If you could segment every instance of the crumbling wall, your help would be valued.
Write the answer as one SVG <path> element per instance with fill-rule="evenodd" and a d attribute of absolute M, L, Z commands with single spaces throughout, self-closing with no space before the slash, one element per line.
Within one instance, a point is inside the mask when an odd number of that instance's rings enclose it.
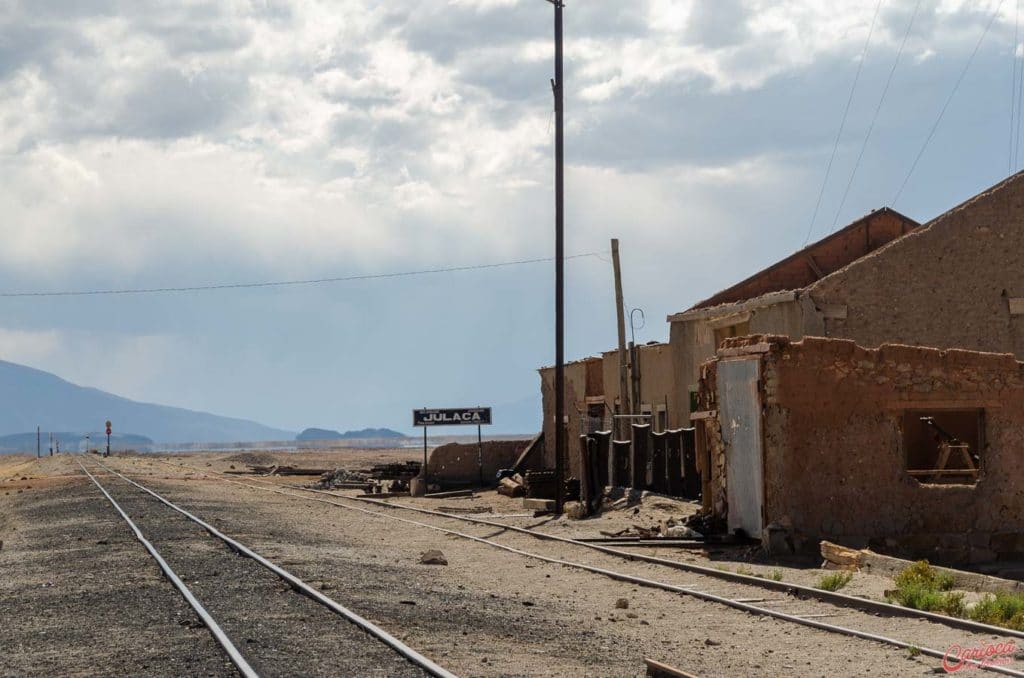
<path fill-rule="evenodd" d="M 797 343 L 778 337 L 750 337 L 726 342 L 723 353 L 761 355 L 762 366 L 765 486 L 764 524 L 787 529 L 798 541 L 824 538 L 854 545 L 867 544 L 917 557 L 949 562 L 978 561 L 1024 553 L 1024 467 L 1019 463 L 1024 446 L 1024 365 L 1010 355 L 883 344 L 879 349 L 864 349 L 851 341 L 808 337 Z M 978 481 L 975 485 L 933 484 L 919 481 L 906 472 L 901 420 L 905 410 L 983 408 L 984 438 Z"/>
<path fill-rule="evenodd" d="M 591 363 L 601 364 L 600 358 L 586 358 L 588 359 L 566 363 L 564 373 L 565 415 L 567 420 L 566 433 L 569 445 L 574 445 L 577 438 L 586 429 L 586 402 L 588 367 Z M 544 443 L 544 463 L 547 468 L 555 468 L 555 410 L 554 367 L 540 368 L 542 399 Z M 570 473 L 575 473 L 572 467 L 575 456 L 567 446 L 567 462 Z M 593 380 L 593 367 L 589 368 Z"/>
<path fill-rule="evenodd" d="M 431 451 L 428 460 L 428 472 L 431 482 L 436 482 L 443 487 L 454 486 L 476 485 L 480 479 L 479 446 L 475 443 L 449 443 L 438 447 Z M 529 440 L 510 440 L 498 441 L 483 441 L 482 450 L 484 486 L 493 484 L 498 470 L 511 467 L 530 442 Z"/>

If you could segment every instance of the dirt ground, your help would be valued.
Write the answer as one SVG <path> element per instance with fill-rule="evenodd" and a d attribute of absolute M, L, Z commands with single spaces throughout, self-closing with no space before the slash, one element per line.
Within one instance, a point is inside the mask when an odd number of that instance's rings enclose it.
<path fill-rule="evenodd" d="M 924 675 L 942 671 L 939 661 L 865 640 L 852 639 L 533 559 L 393 519 L 397 516 L 478 536 L 551 557 L 595 565 L 734 598 L 751 594 L 729 583 L 508 533 L 504 530 L 362 504 L 375 515 L 246 486 L 266 483 L 264 479 L 210 477 L 203 473 L 245 467 L 235 453 L 111 458 L 111 465 L 189 509 L 382 626 L 453 672 L 465 676 L 643 676 L 643 658 L 649 657 L 702 676 L 789 675 Z M 189 614 L 178 594 L 161 576 L 109 506 L 82 476 L 73 458 L 63 455 L 49 459 L 0 462 L 0 620 L 9 650 L 0 654 L 0 675 L 110 675 L 124 671 L 133 659 L 161 675 L 232 674 L 205 632 L 173 621 Z M 426 499 L 396 498 L 388 503 L 433 508 L 489 507 L 481 517 L 567 536 L 590 537 L 636 525 L 648 526 L 694 511 L 692 504 L 650 495 L 637 505 L 582 521 L 533 517 L 519 501 L 488 492 L 469 498 Z M 996 640 L 914 619 L 881 618 L 761 591 L 760 596 L 790 613 L 819 615 L 829 623 L 849 625 L 943 650 L 953 643 L 978 644 Z M 823 573 L 807 563 L 753 563 L 748 549 L 722 549 L 708 553 L 660 547 L 642 553 L 813 585 Z M 280 454 L 292 465 L 357 468 L 416 457 L 417 450 L 343 451 Z M 141 515 L 140 527 L 161 535 L 170 518 L 139 502 L 121 480 L 100 478 Z M 211 547 L 208 536 L 196 531 L 161 538 L 183 561 Z M 889 579 L 858 573 L 844 592 L 880 599 Z M 281 633 L 296 634 L 319 627 L 297 614 L 280 614 Z M 104 606 L 53 603 L 57 594 L 100 595 L 107 590 Z M 448 566 L 419 564 L 421 554 L 432 548 L 444 552 Z M 304 673 L 339 674 L 337 664 L 303 664 Z M 116 633 L 102 632 L 113 610 L 124 610 Z M 45 652 L 54 632 L 62 634 L 62 655 Z M 277 487 L 311 482 L 312 478 L 292 477 L 274 480 Z M 129 586 L 111 586 L 110 571 L 125 572 Z M 142 647 L 131 639 L 146 628 L 155 629 Z M 49 553 L 58 576 L 41 577 Z M 286 661 L 267 675 L 294 674 Z"/>

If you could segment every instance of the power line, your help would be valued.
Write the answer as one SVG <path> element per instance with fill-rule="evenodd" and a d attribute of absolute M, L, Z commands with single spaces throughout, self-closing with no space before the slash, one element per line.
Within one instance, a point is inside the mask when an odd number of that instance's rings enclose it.
<path fill-rule="evenodd" d="M 803 244 L 804 246 L 809 242 L 828 181 L 837 151 L 845 126 L 859 79 L 862 71 L 881 5 L 884 0 L 879 0 L 873 16 L 851 88 L 841 119 L 840 125 L 826 169 L 813 212 Z"/>
<path fill-rule="evenodd" d="M 1015 153 L 1016 155 L 1015 131 L 1017 124 L 1017 112 L 1018 100 L 1017 96 L 1018 84 L 1018 69 L 1017 48 L 1019 40 L 1019 26 L 1020 0 L 1017 0 L 1014 22 L 1014 35 L 1011 52 L 1011 98 L 1008 149 L 1008 174 L 1012 174 L 1016 163 Z"/>
<path fill-rule="evenodd" d="M 0 298 L 35 297 L 66 297 L 112 295 L 127 295 L 208 291 L 234 289 L 298 286 L 356 281 L 407 277 L 498 268 L 555 261 L 553 257 L 546 257 L 484 264 L 448 267 L 399 272 L 355 275 L 312 279 L 242 283 L 232 283 L 171 287 L 87 290 L 42 291 L 22 292 L 0 292 Z M 565 260 L 591 257 L 597 257 L 604 252 L 589 252 L 566 256 Z"/>
<path fill-rule="evenodd" d="M 1005 0 L 998 0 L 986 26 L 947 98 L 944 103 L 921 148 L 917 154 L 908 172 L 890 204 L 894 207 L 899 199 L 935 133 L 949 105 L 959 88 L 983 42 L 990 30 Z"/>
<path fill-rule="evenodd" d="M 1024 64 L 1021 64 L 1017 71 L 1016 95 L 1017 99 L 1017 107 L 1016 112 L 1017 116 L 1016 125 L 1016 130 L 1011 130 L 1013 149 L 1013 161 L 1011 169 L 1011 173 L 1018 169 L 1020 162 L 1019 148 L 1020 142 L 1021 128 L 1022 112 L 1022 101 L 1024 101 Z M 1015 25 L 1019 25 L 1019 18 L 1021 1 L 1017 0 Z M 1013 52 L 1015 63 L 1017 62 L 1017 58 L 1018 40 L 1015 40 Z M 1014 32 L 1017 33 L 1016 27 Z"/>
<path fill-rule="evenodd" d="M 849 178 L 832 224 L 832 230 L 835 230 L 856 175 L 867 147 L 877 120 L 890 87 L 921 4 L 921 0 L 917 1 L 903 37 L 898 49 L 870 123 L 856 161 Z"/>

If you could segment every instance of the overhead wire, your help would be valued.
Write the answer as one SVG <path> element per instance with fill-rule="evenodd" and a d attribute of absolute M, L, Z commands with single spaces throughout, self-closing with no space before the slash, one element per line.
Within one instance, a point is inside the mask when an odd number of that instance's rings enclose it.
<path fill-rule="evenodd" d="M 445 267 L 398 272 L 354 275 L 309 279 L 199 285 L 171 287 L 108 289 L 47 291 L 0 291 L 0 298 L 35 297 L 70 297 L 112 295 L 135 295 L 159 293 L 193 292 L 235 289 L 267 288 L 324 284 L 354 281 L 397 278 L 498 268 L 554 261 L 554 257 L 545 257 L 483 264 Z M 597 257 L 604 252 L 589 252 L 565 256 L 566 260 Z"/>
<path fill-rule="evenodd" d="M 837 225 L 868 145 L 876 123 L 890 87 L 921 5 L 921 0 L 917 0 L 913 11 L 889 72 L 863 141 L 861 147 L 833 220 L 832 228 L 833 232 Z"/>
<path fill-rule="evenodd" d="M 909 170 L 890 204 L 894 207 L 897 203 L 930 143 L 950 104 L 957 92 L 976 56 L 981 46 L 993 25 L 1005 0 L 998 0 L 984 29 L 968 59 L 955 82 L 938 115 L 916 156 Z"/>
<path fill-rule="evenodd" d="M 1019 37 L 1015 42 L 1013 52 L 1014 62 L 1019 64 L 1017 71 L 1017 81 L 1016 86 L 1017 102 L 1016 115 L 1017 113 L 1016 130 L 1011 132 L 1014 136 L 1012 141 L 1013 147 L 1013 154 L 1014 160 L 1011 169 L 1011 174 L 1020 168 L 1020 155 L 1019 151 L 1021 132 L 1021 121 L 1024 116 L 1022 113 L 1022 101 L 1024 101 L 1024 64 L 1020 60 L 1023 56 L 1018 56 L 1019 42 Z M 1019 19 L 1021 0 L 1017 0 L 1016 7 L 1017 9 L 1015 21 L 1015 25 L 1019 25 Z M 1018 32 L 1015 27 L 1015 34 Z"/>
<path fill-rule="evenodd" d="M 884 0 L 879 0 L 877 4 L 870 24 L 868 33 L 858 64 L 847 101 L 842 115 L 840 124 L 827 165 L 826 170 L 803 244 L 805 246 L 810 240 L 828 182 L 852 103 L 861 74 L 881 6 Z"/>
<path fill-rule="evenodd" d="M 1018 87 L 1018 68 L 1017 47 L 1019 40 L 1019 26 L 1020 0 L 1017 0 L 1014 24 L 1014 35 L 1011 52 L 1011 92 L 1008 149 L 1008 174 L 1012 174 L 1016 165 L 1016 154 L 1015 131 L 1017 127 Z"/>

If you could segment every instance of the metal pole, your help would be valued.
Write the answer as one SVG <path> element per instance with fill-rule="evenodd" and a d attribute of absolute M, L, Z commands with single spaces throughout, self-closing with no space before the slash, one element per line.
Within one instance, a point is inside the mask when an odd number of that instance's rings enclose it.
<path fill-rule="evenodd" d="M 479 478 L 479 483 L 482 488 L 484 485 L 483 459 L 482 440 L 482 427 L 478 423 L 478 456 Z"/>
<path fill-rule="evenodd" d="M 39 426 L 37 426 L 37 458 L 41 457 L 41 430 Z"/>
<path fill-rule="evenodd" d="M 427 464 L 428 460 L 427 445 L 427 427 L 423 426 L 423 465 L 422 474 L 424 482 L 424 492 L 427 493 Z"/>
<path fill-rule="evenodd" d="M 548 0 L 554 5 L 555 77 L 553 83 L 555 106 L 555 195 L 556 199 L 555 266 L 556 354 L 555 379 L 555 401 L 556 433 L 555 448 L 556 514 L 562 515 L 564 502 L 564 471 L 566 452 L 565 448 L 564 355 L 564 133 L 563 124 L 564 102 L 563 51 L 563 0 Z"/>

